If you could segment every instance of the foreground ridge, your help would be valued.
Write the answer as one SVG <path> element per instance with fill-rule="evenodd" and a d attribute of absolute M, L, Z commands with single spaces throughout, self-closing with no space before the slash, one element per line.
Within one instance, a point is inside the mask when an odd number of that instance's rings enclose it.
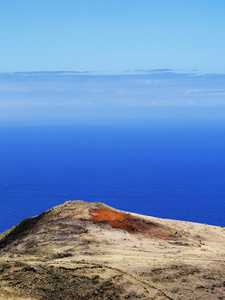
<path fill-rule="evenodd" d="M 225 299 L 225 276 L 224 271 L 225 229 L 221 227 L 178 221 L 162 219 L 130 213 L 118 210 L 99 202 L 91 203 L 80 201 L 70 201 L 52 208 L 38 216 L 26 219 L 8 231 L 0 235 L 0 299 L 146 299 Z"/>

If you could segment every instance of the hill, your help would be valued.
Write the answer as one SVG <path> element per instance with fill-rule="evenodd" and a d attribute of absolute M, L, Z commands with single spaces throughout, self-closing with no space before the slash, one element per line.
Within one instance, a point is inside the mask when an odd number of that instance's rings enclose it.
<path fill-rule="evenodd" d="M 120 211 L 98 202 L 88 203 L 81 201 L 69 201 L 59 206 L 54 207 L 38 216 L 26 219 L 8 231 L 0 235 L 0 299 L 107 299 L 211 299 L 225 299 L 225 260 L 224 256 L 225 248 L 225 228 L 201 224 L 162 219 Z"/>

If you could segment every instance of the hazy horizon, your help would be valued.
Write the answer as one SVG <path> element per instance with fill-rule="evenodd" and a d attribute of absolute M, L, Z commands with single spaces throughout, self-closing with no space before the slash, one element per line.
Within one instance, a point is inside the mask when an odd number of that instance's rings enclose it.
<path fill-rule="evenodd" d="M 225 74 L 203 74 L 178 72 L 174 70 L 150 70 L 137 72 L 130 75 L 104 75 L 64 71 L 58 72 L 28 72 L 0 73 L 0 118 L 1 122 L 21 121 L 94 120 L 178 120 L 220 120 L 225 118 L 225 90 L 224 86 Z"/>

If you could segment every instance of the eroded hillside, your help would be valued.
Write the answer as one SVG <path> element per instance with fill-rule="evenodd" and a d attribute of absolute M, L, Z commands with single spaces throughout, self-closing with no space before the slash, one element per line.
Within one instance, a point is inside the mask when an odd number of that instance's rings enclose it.
<path fill-rule="evenodd" d="M 161 219 L 123 212 L 112 208 L 100 203 L 88 203 L 81 201 L 70 201 L 53 208 L 36 217 L 30 218 L 23 221 L 9 231 L 1 235 L 0 244 L 0 299 L 146 299 L 225 299 L 225 277 L 224 270 L 225 232 L 224 228 L 185 222 Z"/>

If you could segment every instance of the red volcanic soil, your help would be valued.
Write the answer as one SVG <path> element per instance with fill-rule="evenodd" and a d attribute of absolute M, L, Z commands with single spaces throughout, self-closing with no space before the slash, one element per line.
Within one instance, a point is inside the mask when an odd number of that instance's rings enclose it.
<path fill-rule="evenodd" d="M 91 208 L 89 212 L 91 217 L 87 219 L 82 218 L 82 220 L 89 221 L 93 222 L 106 223 L 115 228 L 122 229 L 132 234 L 136 234 L 140 233 L 148 237 L 160 239 L 167 239 L 171 236 L 172 232 L 171 228 L 155 223 L 147 221 L 138 217 L 135 217 L 128 213 L 114 211 L 114 210 L 104 207 L 100 207 L 96 208 Z"/>

